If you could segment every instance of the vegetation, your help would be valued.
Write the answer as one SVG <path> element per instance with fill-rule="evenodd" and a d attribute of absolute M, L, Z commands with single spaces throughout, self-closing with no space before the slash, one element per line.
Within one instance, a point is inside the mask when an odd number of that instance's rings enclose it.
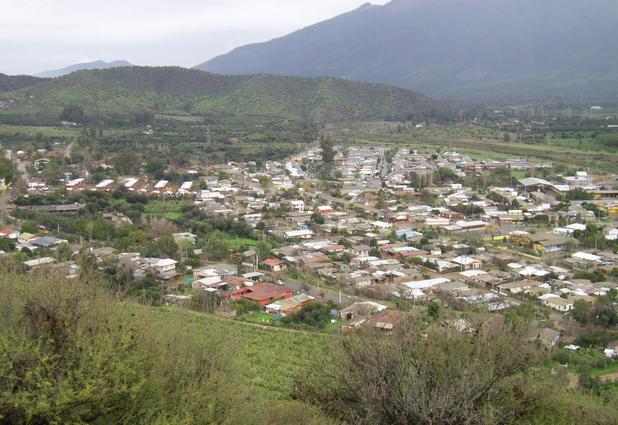
<path fill-rule="evenodd" d="M 135 125 L 150 123 L 153 113 L 207 116 L 217 117 L 223 115 L 277 117 L 331 121 L 347 119 L 379 119 L 404 117 L 408 114 L 445 115 L 446 108 L 439 103 L 407 90 L 378 85 L 326 78 L 314 79 L 265 75 L 247 76 L 220 76 L 201 71 L 172 67 L 125 67 L 103 70 L 81 71 L 36 85 L 4 96 L 17 101 L 16 107 L 4 112 L 4 116 L 15 117 L 21 111 L 39 111 L 39 120 L 52 110 L 70 121 L 82 122 L 84 115 L 89 121 L 106 120 Z"/>
<path fill-rule="evenodd" d="M 298 363 L 298 359 L 291 362 L 268 357 L 263 350 L 276 338 L 279 351 L 289 346 L 284 339 L 296 345 L 309 343 L 306 337 L 242 328 L 214 320 L 206 321 L 190 315 L 172 314 L 118 301 L 108 293 L 95 287 L 58 279 L 14 278 L 3 272 L 0 288 L 4 308 L 0 320 L 0 422 L 8 424 L 62 424 L 66 423 L 121 424 L 207 424 L 214 423 L 247 424 L 331 423 L 312 408 L 297 402 L 273 400 L 267 391 L 249 391 L 248 381 L 254 389 L 276 377 L 272 391 L 284 391 L 285 368 Z M 264 397 L 270 397 L 270 402 L 263 404 Z"/>
<path fill-rule="evenodd" d="M 324 364 L 323 373 L 303 376 L 297 381 L 294 396 L 300 400 L 308 400 L 322 407 L 328 413 L 348 423 L 363 424 L 569 424 L 613 424 L 618 414 L 616 407 L 580 393 L 570 393 L 564 390 L 554 378 L 535 376 L 531 368 L 543 360 L 542 354 L 525 341 L 525 326 L 509 322 L 494 335 L 485 331 L 466 334 L 448 327 L 435 326 L 427 330 L 423 324 L 412 321 L 403 326 L 392 335 L 365 333 L 343 338 L 329 361 Z"/>

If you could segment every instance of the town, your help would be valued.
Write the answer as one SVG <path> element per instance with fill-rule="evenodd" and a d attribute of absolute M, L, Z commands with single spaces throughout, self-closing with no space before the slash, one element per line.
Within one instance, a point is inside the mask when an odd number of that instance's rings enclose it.
<path fill-rule="evenodd" d="M 455 151 L 424 153 L 406 148 L 341 145 L 323 137 L 310 148 L 281 161 L 268 161 L 258 168 L 255 162 L 233 162 L 175 170 L 176 182 L 154 176 L 146 162 L 134 175 L 113 174 L 114 166 L 101 161 L 99 168 L 110 173 L 97 179 L 80 169 L 50 178 L 44 171 L 64 147 L 13 152 L 5 149 L 5 156 L 28 172 L 3 196 L 4 226 L 0 231 L 2 254 L 26 274 L 55 272 L 74 279 L 91 269 L 152 302 L 204 310 L 231 318 L 272 326 L 305 325 L 303 312 L 322 305 L 316 326 L 341 331 L 370 326 L 389 333 L 409 315 L 428 314 L 438 320 L 441 310 L 456 312 L 457 327 L 467 329 L 470 315 L 490 321 L 523 305 L 533 305 L 539 316 L 530 336 L 548 347 L 561 344 L 577 350 L 584 334 L 580 325 L 614 326 L 618 320 L 614 304 L 618 290 L 618 176 L 575 169 L 560 175 L 551 164 L 519 158 L 500 160 L 476 160 Z M 611 340 L 601 347 L 608 359 L 618 355 L 617 341 Z"/>

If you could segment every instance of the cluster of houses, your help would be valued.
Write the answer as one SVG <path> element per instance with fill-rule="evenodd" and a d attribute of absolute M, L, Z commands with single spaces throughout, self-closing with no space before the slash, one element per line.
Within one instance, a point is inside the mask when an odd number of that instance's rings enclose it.
<path fill-rule="evenodd" d="M 322 159 L 319 146 L 280 162 L 267 162 L 260 169 L 253 163 L 230 163 L 199 170 L 187 169 L 185 174 L 195 174 L 195 181 L 178 182 L 154 181 L 144 174 L 92 182 L 80 177 L 61 182 L 67 191 L 91 190 L 106 193 L 119 189 L 159 197 L 188 197 L 208 215 L 243 220 L 249 227 L 262 229 L 280 242 L 267 258 L 258 258 L 254 250 L 243 253 L 243 267 L 205 267 L 193 270 L 193 289 L 220 293 L 231 300 L 245 299 L 255 301 L 271 314 L 285 316 L 317 298 L 265 280 L 264 273 L 285 277 L 288 271 L 301 279 L 333 285 L 360 299 L 405 299 L 413 302 L 437 300 L 454 307 L 499 312 L 520 305 L 523 296 L 560 312 L 570 312 L 578 299 L 594 304 L 597 298 L 617 287 L 618 256 L 614 250 L 618 236 L 618 180 L 616 176 L 596 176 L 584 171 L 552 181 L 534 177 L 514 178 L 510 186 L 469 187 L 452 181 L 433 182 L 436 171 L 447 168 L 456 176 L 464 177 L 498 169 L 532 171 L 551 168 L 551 164 L 516 159 L 501 161 L 478 161 L 456 152 L 428 155 L 402 148 L 392 156 L 383 147 L 338 147 L 334 160 L 336 188 L 329 191 L 317 191 L 316 180 Z M 169 284 L 181 279 L 176 261 L 168 258 L 144 258 L 136 254 L 107 251 L 94 252 L 100 262 L 111 257 L 123 262 L 138 277 L 150 276 Z M 399 314 L 375 304 L 356 304 L 352 310 L 341 309 L 342 319 L 390 326 Z M 52 250 L 66 241 L 51 236 L 22 234 L 13 229 L 0 229 L 0 237 L 15 238 L 20 248 Z M 583 246 L 579 237 L 591 226 L 602 226 L 603 249 Z M 81 205 L 51 205 L 17 207 L 61 214 L 78 214 Z M 565 201 L 564 195 L 576 189 L 590 194 L 591 201 Z M 52 256 L 31 261 L 30 270 L 56 262 Z M 36 193 L 51 189 L 33 181 L 29 191 Z M 582 278 L 582 272 L 604 276 L 602 282 Z M 174 238 L 195 241 L 195 234 L 177 233 Z M 590 206 L 608 214 L 601 219 Z M 108 220 L 122 221 L 124 217 L 111 214 Z"/>

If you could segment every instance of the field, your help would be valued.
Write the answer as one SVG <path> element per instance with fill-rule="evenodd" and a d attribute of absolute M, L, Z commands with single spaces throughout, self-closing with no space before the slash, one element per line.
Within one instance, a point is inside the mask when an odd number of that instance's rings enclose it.
<path fill-rule="evenodd" d="M 347 123 L 328 126 L 326 132 L 334 137 L 339 142 L 358 143 L 399 146 L 417 150 L 422 153 L 434 153 L 438 147 L 441 151 L 455 150 L 470 155 L 473 159 L 482 160 L 521 157 L 560 164 L 567 167 L 588 168 L 609 172 L 615 171 L 615 165 L 618 160 L 618 153 L 596 145 L 590 140 L 577 141 L 548 136 L 544 144 L 532 144 L 502 141 L 498 133 L 476 127 L 442 126 L 411 130 L 406 133 L 398 133 L 392 123 L 379 123 Z"/>
<path fill-rule="evenodd" d="M 182 210 L 185 206 L 190 205 L 190 202 L 185 200 L 156 200 L 148 203 L 145 208 L 144 212 L 144 216 L 148 218 L 156 217 L 157 218 L 164 218 L 170 220 L 175 220 L 182 217 Z"/>
<path fill-rule="evenodd" d="M 172 308 L 158 308 L 155 313 L 160 320 L 165 321 L 174 316 L 180 316 L 185 324 L 191 325 L 199 332 L 223 331 L 227 338 L 231 338 L 236 349 L 238 365 L 247 384 L 266 400 L 287 398 L 295 376 L 307 373 L 320 365 L 335 342 L 335 336 L 331 334 L 293 331 L 281 328 L 264 328 L 258 325 L 229 320 L 188 310 Z"/>

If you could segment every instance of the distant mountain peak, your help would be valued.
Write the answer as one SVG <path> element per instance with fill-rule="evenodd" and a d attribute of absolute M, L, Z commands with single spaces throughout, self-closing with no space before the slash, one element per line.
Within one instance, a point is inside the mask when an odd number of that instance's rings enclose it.
<path fill-rule="evenodd" d="M 100 60 L 94 60 L 96 61 L 80 63 L 68 66 L 64 68 L 42 72 L 36 75 L 37 77 L 46 78 L 54 78 L 68 74 L 77 71 L 83 70 L 106 69 L 118 67 L 133 66 L 131 63 L 125 60 L 118 60 L 107 62 Z"/>
<path fill-rule="evenodd" d="M 410 89 L 443 99 L 494 100 L 552 97 L 573 98 L 615 98 L 618 94 L 618 44 L 606 41 L 618 39 L 618 2 L 613 0 L 403 0 L 393 0 L 381 6 L 366 4 L 352 11 L 267 42 L 243 46 L 201 64 L 195 68 L 223 74 L 266 73 L 309 77 L 330 76 L 354 80 L 388 84 Z"/>

